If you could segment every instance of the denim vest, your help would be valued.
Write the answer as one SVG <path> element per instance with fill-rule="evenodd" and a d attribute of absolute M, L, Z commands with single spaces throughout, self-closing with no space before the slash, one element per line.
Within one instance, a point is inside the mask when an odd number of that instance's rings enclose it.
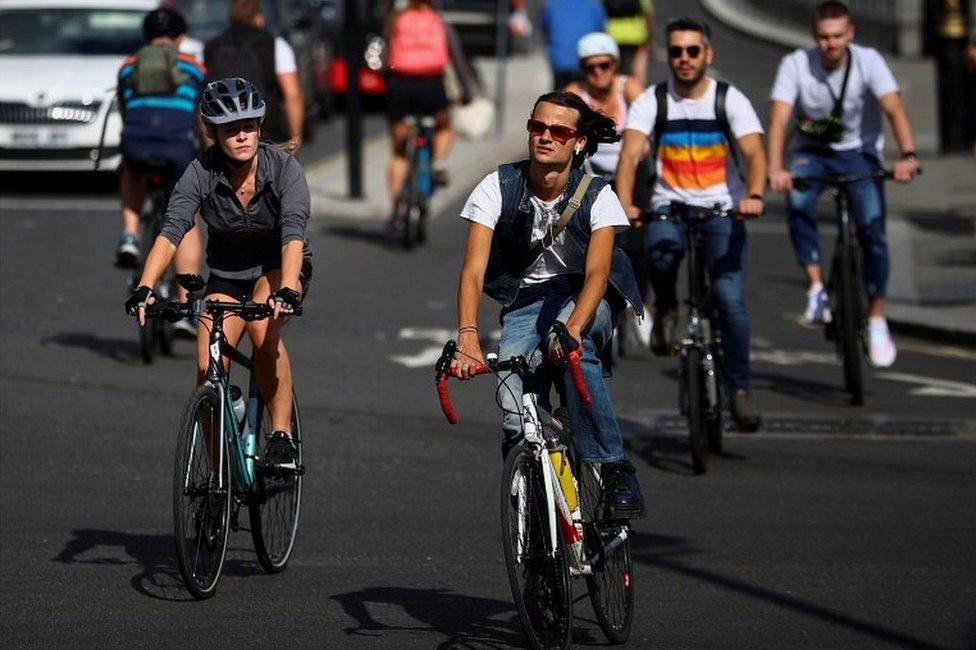
<path fill-rule="evenodd" d="M 501 165 L 498 169 L 502 201 L 501 215 L 495 227 L 484 283 L 484 293 L 504 306 L 510 306 L 515 300 L 527 268 L 534 215 L 534 209 L 529 199 L 532 195 L 528 185 L 529 161 L 525 160 L 517 163 Z M 642 302 L 630 261 L 623 251 L 614 246 L 606 298 L 612 310 L 618 312 L 628 305 L 638 313 L 642 313 Z M 563 231 L 567 243 L 574 243 L 583 251 L 587 250 L 591 233 L 590 226 L 590 210 L 599 193 L 608 184 L 603 178 L 594 178 L 584 196 L 580 206 Z M 555 208 L 558 214 L 562 213 L 585 173 L 580 169 L 573 169 L 570 175 L 567 187 Z"/>

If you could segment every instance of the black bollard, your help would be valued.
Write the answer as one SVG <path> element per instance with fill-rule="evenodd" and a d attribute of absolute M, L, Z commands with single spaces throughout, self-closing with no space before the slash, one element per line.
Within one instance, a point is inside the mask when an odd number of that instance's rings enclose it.
<path fill-rule="evenodd" d="M 348 178 L 348 190 L 350 198 L 363 198 L 362 150 L 362 103 L 359 88 L 359 73 L 364 57 L 364 42 L 360 4 L 359 0 L 344 0 L 344 54 L 347 67 L 347 84 L 345 100 L 347 166 Z"/>
<path fill-rule="evenodd" d="M 966 16 L 961 5 L 961 0 L 942 0 L 938 26 L 936 55 L 938 67 L 939 83 L 940 150 L 944 153 L 962 152 L 967 150 L 967 102 L 966 67 L 964 59 L 964 53 L 967 42 Z"/>

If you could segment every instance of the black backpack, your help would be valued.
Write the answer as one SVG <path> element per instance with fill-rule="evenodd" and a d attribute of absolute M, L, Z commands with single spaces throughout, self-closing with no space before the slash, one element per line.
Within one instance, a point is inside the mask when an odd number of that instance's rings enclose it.
<path fill-rule="evenodd" d="M 640 0 L 604 0 L 604 6 L 609 18 L 630 17 L 644 14 L 644 9 Z"/>
<path fill-rule="evenodd" d="M 725 105 L 729 87 L 729 83 L 722 81 L 717 81 L 714 109 L 717 121 L 728 144 L 729 151 L 736 169 L 742 179 L 736 145 L 736 141 L 730 126 Z M 655 85 L 654 90 L 657 107 L 655 123 L 653 128 L 650 160 L 654 162 L 653 167 L 656 171 L 656 165 L 658 154 L 658 147 L 660 136 L 664 131 L 668 118 L 668 98 L 667 81 Z M 652 186 L 656 181 L 656 174 L 652 174 L 649 181 Z"/>

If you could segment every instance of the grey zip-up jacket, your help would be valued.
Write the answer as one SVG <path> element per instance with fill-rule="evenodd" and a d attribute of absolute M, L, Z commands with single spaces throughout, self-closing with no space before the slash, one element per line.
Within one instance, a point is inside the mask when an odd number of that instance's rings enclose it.
<path fill-rule="evenodd" d="M 194 224 L 194 214 L 199 210 L 208 232 L 207 263 L 214 275 L 232 279 L 256 279 L 269 270 L 281 267 L 281 247 L 291 241 L 303 241 L 305 259 L 311 258 L 306 233 L 306 226 L 309 215 L 310 195 L 302 166 L 289 154 L 261 143 L 258 152 L 258 164 L 255 195 L 245 212 L 224 172 L 223 154 L 217 145 L 203 152 L 189 165 L 177 183 L 169 201 L 160 234 L 176 246 Z"/>

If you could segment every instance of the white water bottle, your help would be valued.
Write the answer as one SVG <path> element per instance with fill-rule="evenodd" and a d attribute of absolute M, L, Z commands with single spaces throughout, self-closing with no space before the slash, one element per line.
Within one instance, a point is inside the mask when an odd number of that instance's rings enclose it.
<path fill-rule="evenodd" d="M 231 385 L 229 390 L 230 398 L 232 402 L 232 407 L 239 427 L 244 422 L 246 405 L 241 389 L 235 385 Z"/>

